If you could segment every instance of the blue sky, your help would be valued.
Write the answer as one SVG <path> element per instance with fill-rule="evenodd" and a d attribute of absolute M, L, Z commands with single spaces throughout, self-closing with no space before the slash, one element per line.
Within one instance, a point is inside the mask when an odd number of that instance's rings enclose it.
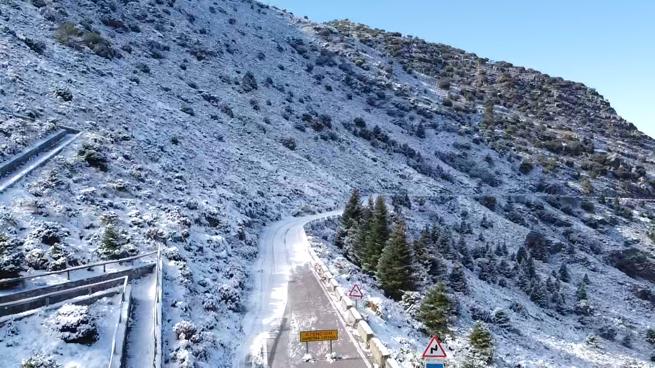
<path fill-rule="evenodd" d="M 634 123 L 641 130 L 655 137 L 655 0 L 567 0 L 530 1 L 526 0 L 498 0 L 494 1 L 452 0 L 447 1 L 429 0 L 359 0 L 263 0 L 265 2 L 288 10 L 299 16 L 307 16 L 315 22 L 346 18 L 375 27 L 417 36 L 430 41 L 448 44 L 494 60 L 501 60 L 536 69 L 551 75 L 582 82 L 600 92 L 625 119 Z"/>

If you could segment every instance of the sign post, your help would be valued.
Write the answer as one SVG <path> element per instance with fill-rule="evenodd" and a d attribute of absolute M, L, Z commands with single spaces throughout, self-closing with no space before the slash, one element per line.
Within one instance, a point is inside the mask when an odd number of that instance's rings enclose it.
<path fill-rule="evenodd" d="M 355 304 L 357 310 L 358 308 L 358 300 L 363 298 L 363 293 L 359 285 L 358 284 L 354 284 L 352 288 L 350 290 L 348 294 L 349 297 L 355 300 Z"/>
<path fill-rule="evenodd" d="M 425 368 L 445 368 L 445 364 L 443 361 L 447 356 L 445 351 L 438 336 L 433 336 L 427 346 L 422 355 L 422 357 L 425 362 Z"/>
<path fill-rule="evenodd" d="M 301 343 L 305 343 L 306 350 L 306 354 L 309 354 L 309 342 L 329 341 L 330 354 L 333 352 L 333 346 L 332 341 L 338 340 L 338 329 L 333 329 L 331 330 L 316 330 L 300 331 L 299 336 Z"/>

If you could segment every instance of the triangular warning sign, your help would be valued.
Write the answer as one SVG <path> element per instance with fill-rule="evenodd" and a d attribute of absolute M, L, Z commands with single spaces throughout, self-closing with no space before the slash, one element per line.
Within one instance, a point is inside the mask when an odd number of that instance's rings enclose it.
<path fill-rule="evenodd" d="M 351 289 L 348 294 L 349 297 L 354 298 L 363 298 L 363 293 L 359 285 L 357 284 L 355 284 Z"/>
<path fill-rule="evenodd" d="M 441 344 L 441 342 L 437 336 L 433 336 L 428 345 L 423 353 L 422 357 L 423 359 L 438 358 L 446 358 L 447 356 L 445 351 Z"/>

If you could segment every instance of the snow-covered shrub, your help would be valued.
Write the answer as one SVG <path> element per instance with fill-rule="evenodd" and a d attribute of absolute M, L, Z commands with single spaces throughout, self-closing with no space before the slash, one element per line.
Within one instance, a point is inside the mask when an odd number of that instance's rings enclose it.
<path fill-rule="evenodd" d="M 589 335 L 585 340 L 585 344 L 591 347 L 596 348 L 600 348 L 601 345 L 600 344 L 598 336 L 594 335 Z"/>
<path fill-rule="evenodd" d="M 33 229 L 28 236 L 29 240 L 47 245 L 52 245 L 59 244 L 63 243 L 63 239 L 71 234 L 70 232 L 59 225 L 55 223 L 47 222 L 40 224 Z"/>
<path fill-rule="evenodd" d="M 576 303 L 574 310 L 576 314 L 581 315 L 588 316 L 592 314 L 593 312 L 593 307 L 588 303 L 590 302 L 586 299 L 582 299 Z"/>
<path fill-rule="evenodd" d="M 218 288 L 217 293 L 221 301 L 226 305 L 229 310 L 237 312 L 242 310 L 241 297 L 239 290 L 233 286 L 227 284 L 223 284 Z"/>
<path fill-rule="evenodd" d="M 617 332 L 613 327 L 609 326 L 601 326 L 598 330 L 598 335 L 604 339 L 611 341 L 615 341 L 614 340 L 616 336 Z"/>
<path fill-rule="evenodd" d="M 285 137 L 287 138 L 282 138 L 280 139 L 280 143 L 285 147 L 292 151 L 296 149 L 297 146 L 296 143 L 295 139 L 291 137 Z"/>
<path fill-rule="evenodd" d="M 46 355 L 38 354 L 22 361 L 21 368 L 60 368 L 63 366 L 57 363 L 54 358 L 45 356 Z"/>
<path fill-rule="evenodd" d="M 497 325 L 504 328 L 511 326 L 511 323 L 510 318 L 508 314 L 505 310 L 501 309 L 496 309 L 493 314 L 492 318 L 492 322 Z"/>
<path fill-rule="evenodd" d="M 29 251 L 25 254 L 26 265 L 36 270 L 42 270 L 47 269 L 48 261 L 45 251 L 39 248 L 36 248 Z"/>
<path fill-rule="evenodd" d="M 204 309 L 210 311 L 217 311 L 219 308 L 219 304 L 215 297 L 211 295 L 205 295 L 203 298 L 202 304 Z"/>
<path fill-rule="evenodd" d="M 68 343 L 77 343 L 89 345 L 93 344 L 98 338 L 98 333 L 95 318 L 89 312 L 89 307 L 70 304 L 65 304 L 57 311 L 55 315 L 46 321 L 54 330 L 58 332 L 61 339 Z"/>
<path fill-rule="evenodd" d="M 254 90 L 258 89 L 257 81 L 256 80 L 252 72 L 248 71 L 249 72 L 246 72 L 241 81 L 241 85 L 243 89 L 244 92 L 250 92 Z"/>
<path fill-rule="evenodd" d="M 99 147 L 89 144 L 84 144 L 82 148 L 78 152 L 78 157 L 80 157 L 90 166 L 98 169 L 104 172 L 108 171 L 108 160 L 104 154 L 100 152 Z"/>
<path fill-rule="evenodd" d="M 174 325 L 174 331 L 175 335 L 178 340 L 187 340 L 191 339 L 191 337 L 195 335 L 197 331 L 197 327 L 193 323 L 189 321 L 180 321 Z"/>
<path fill-rule="evenodd" d="M 18 277 L 24 269 L 23 264 L 24 260 L 24 256 L 20 249 L 18 241 L 0 233 L 0 278 L 11 278 Z"/>

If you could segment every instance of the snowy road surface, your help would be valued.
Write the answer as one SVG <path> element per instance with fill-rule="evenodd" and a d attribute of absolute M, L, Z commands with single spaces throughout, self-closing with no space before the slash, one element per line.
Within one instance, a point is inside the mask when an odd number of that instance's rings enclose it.
<path fill-rule="evenodd" d="M 252 292 L 248 301 L 248 312 L 244 318 L 243 327 L 246 338 L 235 356 L 233 367 L 247 367 L 248 356 L 269 356 L 273 367 L 287 367 L 306 366 L 319 367 L 323 364 L 338 367 L 367 367 L 368 364 L 361 355 L 356 344 L 345 329 L 343 324 L 309 267 L 310 257 L 308 250 L 309 246 L 303 226 L 310 221 L 340 214 L 340 210 L 317 215 L 289 218 L 277 222 L 265 228 L 260 241 L 260 252 L 254 269 L 256 274 Z M 339 330 L 340 339 L 334 346 L 334 350 L 341 359 L 334 362 L 327 362 L 325 355 L 328 350 L 328 343 L 314 343 L 310 345 L 310 352 L 317 362 L 307 364 L 302 360 L 304 353 L 304 347 L 298 340 L 298 328 L 307 329 L 334 328 Z"/>
<path fill-rule="evenodd" d="M 156 288 L 154 272 L 134 281 L 132 285 L 132 304 L 128 330 L 127 343 L 127 353 L 125 366 L 128 368 L 136 368 L 151 367 L 153 363 L 154 353 L 153 318 Z"/>

